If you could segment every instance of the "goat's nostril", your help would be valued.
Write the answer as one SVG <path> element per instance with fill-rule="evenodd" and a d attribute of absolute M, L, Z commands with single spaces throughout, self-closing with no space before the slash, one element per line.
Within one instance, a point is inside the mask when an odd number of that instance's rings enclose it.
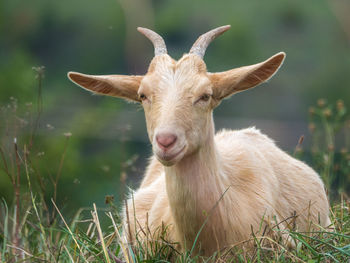
<path fill-rule="evenodd" d="M 164 149 L 169 148 L 176 142 L 177 138 L 177 136 L 173 134 L 169 133 L 162 133 L 164 134 L 160 134 L 156 135 L 156 140 L 159 146 Z"/>

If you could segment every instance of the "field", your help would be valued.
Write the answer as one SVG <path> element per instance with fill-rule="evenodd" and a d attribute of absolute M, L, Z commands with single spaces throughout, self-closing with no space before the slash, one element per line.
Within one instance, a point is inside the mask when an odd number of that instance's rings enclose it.
<path fill-rule="evenodd" d="M 54 157 L 58 164 L 58 169 L 54 174 L 48 173 L 49 178 L 44 178 L 47 173 L 45 165 L 38 165 L 45 150 L 35 145 L 38 141 L 42 111 L 42 86 L 43 68 L 34 68 L 38 80 L 36 108 L 31 105 L 19 105 L 14 98 L 0 109 L 3 121 L 0 154 L 1 176 L 7 176 L 12 183 L 13 201 L 2 199 L 0 209 L 0 262 L 7 262 L 214 262 L 347 262 L 350 258 L 350 201 L 346 193 L 349 192 L 350 157 L 349 148 L 350 122 L 346 118 L 346 108 L 342 100 L 329 104 L 321 98 L 309 111 L 310 121 L 309 129 L 312 137 L 312 143 L 309 151 L 304 149 L 302 136 L 295 148 L 293 155 L 312 164 L 324 181 L 332 204 L 331 215 L 334 231 L 324 230 L 311 233 L 301 233 L 292 228 L 286 232 L 279 229 L 279 221 L 269 229 L 264 229 L 258 233 L 252 233 L 251 241 L 255 243 L 254 250 L 242 251 L 237 244 L 216 253 L 211 258 L 203 258 L 199 255 L 194 254 L 194 246 L 185 252 L 179 252 L 174 244 L 169 243 L 164 239 L 167 231 L 166 226 L 157 233 L 148 233 L 151 241 L 149 246 L 132 246 L 122 235 L 120 204 L 115 203 L 113 196 L 106 196 L 107 208 L 99 208 L 95 205 L 77 210 L 73 216 L 65 216 L 62 212 L 63 203 L 58 204 L 57 190 L 65 163 L 66 153 L 72 134 L 68 132 L 63 135 L 61 155 Z M 282 241 L 281 234 L 288 234 L 297 246 L 290 248 Z M 272 231 L 274 238 L 266 236 L 268 231 Z M 336 146 L 339 139 L 342 143 L 340 147 Z M 121 177 L 123 184 L 126 178 Z M 49 187 L 53 191 L 46 191 Z"/>

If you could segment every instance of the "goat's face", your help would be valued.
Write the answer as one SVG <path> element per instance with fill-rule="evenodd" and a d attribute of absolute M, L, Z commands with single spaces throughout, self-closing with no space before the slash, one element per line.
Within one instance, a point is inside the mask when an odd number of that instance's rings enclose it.
<path fill-rule="evenodd" d="M 148 29 L 142 29 L 138 30 L 152 40 L 155 47 L 155 56 L 150 65 L 147 74 L 142 76 L 107 75 L 101 76 L 89 75 L 73 72 L 68 73 L 68 77 L 74 82 L 85 89 L 95 93 L 118 97 L 142 103 L 145 113 L 149 138 L 153 146 L 153 150 L 159 161 L 168 166 L 172 165 L 179 161 L 186 156 L 195 152 L 208 141 L 208 137 L 213 134 L 212 117 L 212 109 L 219 104 L 221 100 L 235 93 L 254 87 L 270 78 L 280 67 L 285 57 L 285 53 L 279 53 L 265 61 L 261 63 L 217 73 L 208 73 L 203 58 L 205 49 L 214 38 L 227 30 L 230 26 L 225 26 L 210 31 L 199 38 L 191 49 L 190 53 L 185 55 L 178 61 L 173 60 L 166 52 L 165 43 L 159 35 Z"/>
<path fill-rule="evenodd" d="M 158 56 L 152 62 L 149 70 L 141 82 L 138 94 L 145 112 L 147 127 L 149 138 L 153 146 L 153 150 L 158 159 L 165 165 L 171 165 L 182 159 L 185 155 L 190 154 L 197 150 L 206 141 L 211 125 L 212 117 L 211 117 L 214 101 L 212 97 L 213 93 L 212 84 L 206 72 L 206 66 L 202 59 L 195 55 L 189 54 L 176 62 L 167 55 Z"/>

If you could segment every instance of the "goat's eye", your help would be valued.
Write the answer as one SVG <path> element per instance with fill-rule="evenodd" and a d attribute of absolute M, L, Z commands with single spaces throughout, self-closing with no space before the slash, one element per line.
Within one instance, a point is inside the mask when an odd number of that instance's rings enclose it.
<path fill-rule="evenodd" d="M 146 95 L 142 93 L 139 95 L 140 100 L 143 101 L 147 99 Z"/>
<path fill-rule="evenodd" d="M 211 95 L 209 94 L 204 94 L 200 96 L 196 102 L 202 101 L 206 102 L 210 99 Z"/>
<path fill-rule="evenodd" d="M 202 101 L 202 102 L 206 102 L 209 101 L 209 100 L 211 96 L 210 94 L 204 94 L 202 95 L 193 103 L 196 104 Z"/>

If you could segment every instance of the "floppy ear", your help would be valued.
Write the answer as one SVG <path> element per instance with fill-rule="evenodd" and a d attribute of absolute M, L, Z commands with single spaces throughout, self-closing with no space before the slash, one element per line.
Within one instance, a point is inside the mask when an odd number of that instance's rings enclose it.
<path fill-rule="evenodd" d="M 136 101 L 140 101 L 137 92 L 139 88 L 143 76 L 112 75 L 88 75 L 75 72 L 68 72 L 68 78 L 79 86 L 94 93 L 104 95 L 123 98 L 129 100 Z"/>
<path fill-rule="evenodd" d="M 235 93 L 243 91 L 247 89 L 252 88 L 266 81 L 272 77 L 276 73 L 283 62 L 285 57 L 286 56 L 284 52 L 280 52 L 267 60 L 261 63 L 253 65 L 237 68 L 223 72 L 215 73 L 209 73 L 209 77 L 213 85 L 213 97 L 218 100 L 231 96 Z"/>

